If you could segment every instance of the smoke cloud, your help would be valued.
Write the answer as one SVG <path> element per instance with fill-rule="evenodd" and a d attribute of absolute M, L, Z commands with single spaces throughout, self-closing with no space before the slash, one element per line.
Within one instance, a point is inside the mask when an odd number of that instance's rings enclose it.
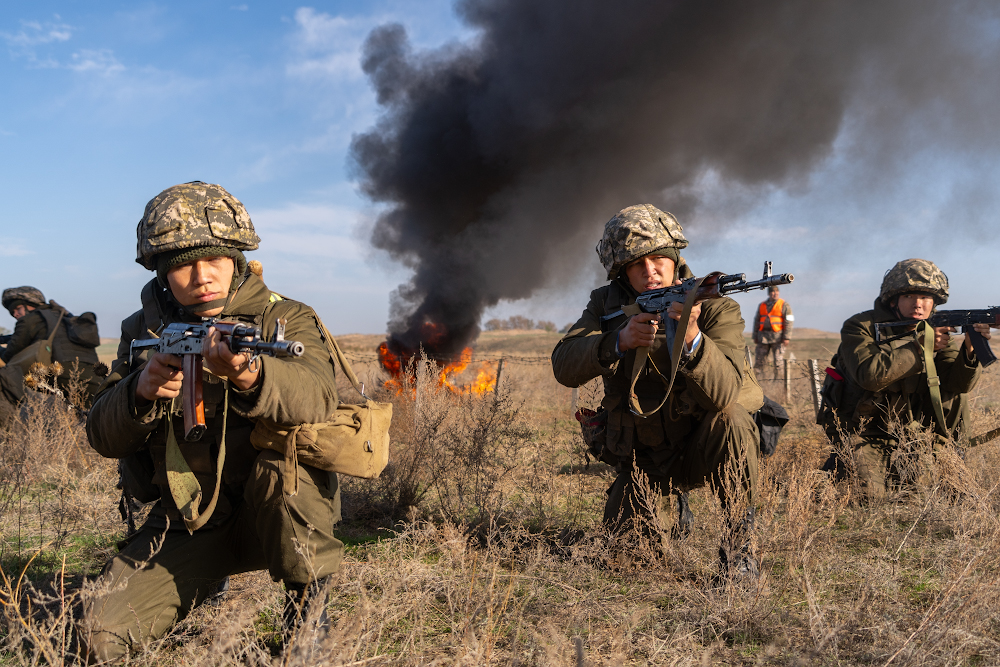
<path fill-rule="evenodd" d="M 1000 103 L 1000 68 L 996 68 L 1000 14 L 997 3 L 954 0 L 730 0 L 620 0 L 463 0 L 455 6 L 461 18 L 478 32 L 473 41 L 415 53 L 401 25 L 385 25 L 370 32 L 362 62 L 384 113 L 373 129 L 352 139 L 351 158 L 364 195 L 383 206 L 372 231 L 371 243 L 414 271 L 412 280 L 394 292 L 389 330 L 393 346 L 411 351 L 421 342 L 434 354 L 453 355 L 477 336 L 482 311 L 498 302 L 529 297 L 537 288 L 577 275 L 605 221 L 626 205 L 648 202 L 675 213 L 685 226 L 698 224 L 697 211 L 709 202 L 696 185 L 707 175 L 744 193 L 808 186 L 809 175 L 837 149 L 857 163 L 860 188 L 888 187 L 906 169 L 902 157 L 931 142 L 958 152 L 994 149 L 1000 135 L 991 125 Z"/>

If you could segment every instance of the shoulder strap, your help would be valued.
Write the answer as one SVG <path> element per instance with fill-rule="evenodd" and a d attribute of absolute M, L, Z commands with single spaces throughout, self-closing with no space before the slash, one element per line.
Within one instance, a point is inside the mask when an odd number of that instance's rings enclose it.
<path fill-rule="evenodd" d="M 51 315 L 51 311 L 42 311 L 43 317 L 49 329 L 49 334 L 44 344 L 38 351 L 36 361 L 46 366 L 52 364 L 53 345 L 55 336 L 58 331 L 66 311 L 60 307 L 58 310 L 58 315 L 53 325 L 51 319 L 47 315 Z"/>
<path fill-rule="evenodd" d="M 918 323 L 916 330 L 918 336 L 923 335 L 923 343 L 922 348 L 925 370 L 927 377 L 927 383 L 936 422 L 936 429 L 940 435 L 947 436 L 947 426 L 944 418 L 940 387 L 940 381 L 934 362 L 934 330 L 925 320 Z"/>
<path fill-rule="evenodd" d="M 668 400 L 674 383 L 684 343 L 686 330 L 698 291 L 705 277 L 697 280 L 688 294 L 685 301 L 680 319 L 677 324 L 670 357 L 671 369 L 669 379 L 660 374 L 666 385 L 666 390 L 663 401 L 649 413 L 643 412 L 635 391 L 635 386 L 641 371 L 649 359 L 649 346 L 637 347 L 629 393 L 629 402 L 632 413 L 639 417 L 648 417 L 659 411 Z M 638 314 L 638 306 L 625 310 L 626 314 L 633 315 Z"/>
<path fill-rule="evenodd" d="M 330 333 L 318 315 L 316 313 L 316 319 L 322 333 L 332 360 L 334 360 L 339 364 L 356 391 L 366 400 L 372 400 L 363 393 L 363 387 L 360 383 L 349 362 L 344 355 L 335 339 Z"/>
<path fill-rule="evenodd" d="M 155 290 L 157 285 L 155 277 L 147 283 L 141 290 L 141 300 L 143 316 L 145 321 L 146 329 L 158 335 L 163 324 L 159 306 L 156 299 Z"/>

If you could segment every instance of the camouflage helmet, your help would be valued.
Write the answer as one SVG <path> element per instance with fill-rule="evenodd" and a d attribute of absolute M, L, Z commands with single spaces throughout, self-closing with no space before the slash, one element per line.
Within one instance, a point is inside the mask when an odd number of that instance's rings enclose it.
<path fill-rule="evenodd" d="M 163 252 L 207 246 L 232 248 L 240 251 L 257 249 L 260 240 L 242 203 L 220 186 L 195 181 L 167 188 L 149 202 L 137 227 L 137 262 L 148 269 L 155 270 L 157 265 L 155 257 Z"/>
<path fill-rule="evenodd" d="M 23 286 L 5 289 L 2 294 L 2 305 L 13 317 L 13 311 L 17 306 L 22 304 L 35 306 L 37 307 L 46 305 L 45 297 L 41 291 L 34 287 L 30 286 Z"/>
<path fill-rule="evenodd" d="M 880 290 L 880 298 L 887 306 L 892 299 L 900 295 L 914 293 L 926 294 L 933 297 L 937 305 L 945 303 L 949 295 L 949 286 L 947 276 L 933 262 L 922 259 L 913 258 L 898 262 L 885 273 Z"/>
<path fill-rule="evenodd" d="M 634 260 L 658 250 L 667 248 L 684 249 L 688 244 L 681 226 L 672 214 L 664 212 L 649 204 L 643 204 L 626 207 L 606 223 L 603 236 L 596 248 L 597 252 L 610 280 L 614 279 L 625 265 Z"/>

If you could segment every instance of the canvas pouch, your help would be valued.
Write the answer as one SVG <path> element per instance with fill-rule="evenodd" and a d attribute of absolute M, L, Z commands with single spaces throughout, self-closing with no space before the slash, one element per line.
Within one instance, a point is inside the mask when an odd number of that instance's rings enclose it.
<path fill-rule="evenodd" d="M 388 463 L 389 449 L 389 431 L 392 415 L 392 404 L 373 401 L 363 394 L 363 390 L 347 359 L 323 323 L 316 317 L 332 360 L 339 364 L 354 387 L 364 400 L 363 404 L 341 403 L 324 422 L 289 425 L 278 424 L 268 419 L 258 419 L 251 435 L 251 444 L 258 450 L 269 449 L 283 454 L 286 460 L 284 486 L 288 495 L 296 495 L 298 486 L 297 469 L 298 462 L 324 470 L 366 479 L 376 479 Z"/>

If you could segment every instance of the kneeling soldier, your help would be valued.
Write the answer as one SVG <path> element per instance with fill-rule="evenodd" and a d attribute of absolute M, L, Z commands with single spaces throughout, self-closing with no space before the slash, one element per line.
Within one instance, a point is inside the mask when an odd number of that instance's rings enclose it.
<path fill-rule="evenodd" d="M 603 377 L 606 432 L 600 447 L 603 461 L 618 466 L 618 475 L 609 491 L 603 520 L 610 531 L 622 531 L 653 510 L 638 493 L 633 475 L 635 467 L 646 475 L 654 492 L 685 491 L 712 481 L 728 511 L 719 560 L 723 574 L 757 577 L 758 566 L 749 541 L 757 482 L 759 434 L 750 412 L 740 402 L 744 381 L 753 382 L 740 307 L 730 298 L 713 299 L 693 306 L 686 329 L 675 334 L 685 338 L 677 377 L 668 397 L 663 372 L 671 367 L 665 333 L 657 315 L 642 313 L 627 320 L 625 315 L 602 326 L 602 317 L 634 303 L 641 292 L 669 286 L 693 275 L 678 252 L 688 245 L 676 218 L 647 204 L 625 208 L 607 223 L 597 251 L 611 283 L 594 291 L 581 317 L 554 349 L 552 357 L 554 375 L 561 384 L 575 388 L 597 377 Z M 663 405 L 662 410 L 642 419 L 629 410 L 629 394 L 636 352 L 639 347 L 649 347 L 649 362 L 642 367 L 634 391 L 641 405 Z M 674 303 L 666 314 L 675 321 L 681 319 L 681 303 Z M 754 383 L 758 399 L 750 410 L 757 410 L 764 399 Z M 727 465 L 732 475 L 724 482 Z M 681 524 L 685 517 L 681 503 Z"/>
<path fill-rule="evenodd" d="M 286 458 L 271 450 L 256 451 L 249 437 L 258 419 L 284 424 L 322 423 L 338 403 L 333 366 L 312 308 L 272 293 L 257 274 L 249 271 L 243 251 L 257 249 L 259 240 L 243 204 L 218 185 L 193 182 L 169 188 L 150 201 L 138 226 L 138 263 L 157 273 L 141 292 L 141 309 L 123 321 L 117 362 L 92 407 L 87 429 L 91 445 L 103 456 L 123 459 L 123 477 L 135 497 L 146 502 L 158 499 L 147 521 L 107 565 L 101 578 L 108 591 L 87 604 L 83 638 L 93 658 L 110 660 L 164 633 L 210 595 L 227 576 L 263 568 L 286 589 L 286 632 L 294 630 L 305 602 L 326 603 L 317 593 L 340 566 L 343 544 L 333 536 L 333 526 L 341 519 L 337 475 L 297 464 L 298 492 L 284 487 Z M 256 325 L 273 338 L 279 317 L 285 320 L 285 336 L 304 344 L 305 354 L 295 358 L 256 358 L 232 351 L 214 328 L 204 344 L 203 397 L 207 429 L 197 442 L 178 442 L 173 433 L 184 433 L 180 396 L 184 378 L 179 357 L 158 352 L 144 359 L 131 360 L 130 342 L 150 338 L 172 323 L 201 323 L 207 317 Z M 191 522 L 191 508 L 175 501 L 196 478 L 202 491 L 198 523 Z"/>
<path fill-rule="evenodd" d="M 939 447 L 960 436 L 968 421 L 968 393 L 977 385 L 981 367 L 967 333 L 962 343 L 951 337 L 951 327 L 926 328 L 927 342 L 914 326 L 891 328 L 884 334 L 896 340 L 880 343 L 876 339 L 876 324 L 908 320 L 927 320 L 938 306 L 947 302 L 949 295 L 948 277 L 931 261 L 920 259 L 908 259 L 899 262 L 887 271 L 872 309 L 853 316 L 844 323 L 841 333 L 841 343 L 833 363 L 837 375 L 827 379 L 824 386 L 824 404 L 829 408 L 818 416 L 832 440 L 838 441 L 843 434 L 859 434 L 860 442 L 854 447 L 860 484 L 868 497 L 883 497 L 888 487 L 895 485 L 900 477 L 893 455 L 898 447 L 901 433 L 916 435 L 930 429 L 936 431 L 935 447 Z M 989 324 L 975 324 L 975 329 L 988 339 L 990 335 Z M 838 469 L 835 453 L 823 468 L 830 470 Z"/>

